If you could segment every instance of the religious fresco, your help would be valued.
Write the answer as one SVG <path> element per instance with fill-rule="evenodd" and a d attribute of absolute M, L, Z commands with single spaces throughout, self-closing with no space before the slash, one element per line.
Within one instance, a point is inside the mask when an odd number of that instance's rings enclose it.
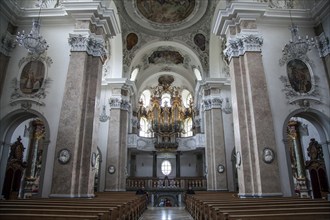
<path fill-rule="evenodd" d="M 22 93 L 27 94 L 32 94 L 38 92 L 39 90 L 42 86 L 45 76 L 45 68 L 44 64 L 40 61 L 29 61 L 24 67 L 21 74 L 20 79 L 20 89 Z"/>
<path fill-rule="evenodd" d="M 148 60 L 150 64 L 169 63 L 178 64 L 183 63 L 184 59 L 182 55 L 179 52 L 175 51 L 171 51 L 165 50 L 167 51 L 154 51 L 148 59 Z"/>
<path fill-rule="evenodd" d="M 308 68 L 306 64 L 302 61 L 298 59 L 294 59 L 294 60 L 289 61 L 287 65 L 287 72 L 289 80 L 290 83 L 292 88 L 297 92 L 302 93 L 306 93 L 310 91 L 312 86 L 311 80 L 311 76 Z"/>
<path fill-rule="evenodd" d="M 206 37 L 202 34 L 198 33 L 200 34 L 196 34 L 194 37 L 194 42 L 196 45 L 197 46 L 201 49 L 199 50 L 205 51 Z"/>
<path fill-rule="evenodd" d="M 127 35 L 126 40 L 126 46 L 127 50 L 131 50 L 138 42 L 138 37 L 135 33 L 131 33 Z"/>
<path fill-rule="evenodd" d="M 195 0 L 136 0 L 136 4 L 139 11 L 144 17 L 153 22 L 164 24 L 171 24 L 176 23 L 182 21 L 188 17 L 193 11 L 196 5 Z"/>

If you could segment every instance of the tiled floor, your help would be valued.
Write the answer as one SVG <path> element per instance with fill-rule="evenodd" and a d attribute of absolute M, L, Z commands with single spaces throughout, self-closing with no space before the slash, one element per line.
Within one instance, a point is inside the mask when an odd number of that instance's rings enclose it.
<path fill-rule="evenodd" d="M 189 213 L 185 210 L 185 207 L 148 207 L 148 208 L 143 214 L 139 220 L 193 220 L 193 219 Z"/>

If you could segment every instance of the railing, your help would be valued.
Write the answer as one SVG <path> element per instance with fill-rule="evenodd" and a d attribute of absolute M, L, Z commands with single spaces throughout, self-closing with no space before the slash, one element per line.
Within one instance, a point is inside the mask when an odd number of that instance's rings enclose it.
<path fill-rule="evenodd" d="M 203 177 L 190 177 L 168 178 L 163 178 L 143 177 L 128 177 L 126 181 L 126 189 L 129 190 L 135 190 L 144 187 L 148 190 L 186 190 L 190 186 L 195 190 L 206 190 L 207 188 L 207 182 L 205 178 Z"/>

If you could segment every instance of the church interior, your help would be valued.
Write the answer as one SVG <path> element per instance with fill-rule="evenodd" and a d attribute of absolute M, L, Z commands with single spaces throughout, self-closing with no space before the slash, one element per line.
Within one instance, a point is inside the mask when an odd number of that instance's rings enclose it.
<path fill-rule="evenodd" d="M 237 199 L 295 198 L 330 201 L 330 1 L 326 0 L 5 0 L 0 2 L 0 216 L 3 201 L 46 199 L 90 199 L 108 196 L 118 199 L 143 188 L 148 195 L 147 202 L 148 207 L 182 207 L 184 203 L 193 219 L 218 219 L 210 214 L 201 214 L 193 198 L 204 199 L 229 194 Z M 146 206 L 140 201 L 135 211 L 120 219 L 139 219 Z M 197 196 L 187 195 L 187 189 L 192 189 Z"/>

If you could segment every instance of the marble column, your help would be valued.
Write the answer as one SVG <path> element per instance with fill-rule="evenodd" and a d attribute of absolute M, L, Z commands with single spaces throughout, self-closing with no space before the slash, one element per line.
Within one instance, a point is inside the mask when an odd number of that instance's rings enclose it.
<path fill-rule="evenodd" d="M 206 95 L 203 100 L 204 105 L 205 125 L 206 146 L 205 151 L 206 172 L 207 184 L 207 190 L 227 190 L 227 177 L 225 173 L 218 173 L 218 164 L 226 164 L 225 148 L 224 137 L 224 132 L 221 106 L 222 104 L 222 100 L 219 95 L 220 93 L 219 85 L 211 85 L 209 84 L 204 92 Z"/>
<path fill-rule="evenodd" d="M 112 91 L 112 96 L 109 101 L 111 112 L 110 112 L 108 140 L 107 157 L 107 171 L 106 176 L 105 191 L 125 191 L 126 189 L 127 160 L 127 136 L 128 132 L 129 108 L 129 103 L 127 99 L 128 95 L 127 96 L 128 91 L 122 88 L 114 88 Z"/>
<path fill-rule="evenodd" d="M 94 197 L 94 182 L 95 170 L 91 166 L 91 156 L 92 152 L 96 152 L 96 146 L 98 114 L 97 105 L 100 94 L 100 90 L 102 69 L 102 63 L 100 58 L 104 53 L 103 42 L 102 38 L 95 38 L 95 36 L 81 35 L 71 34 L 69 40 L 71 47 L 71 53 L 60 117 L 56 146 L 56 157 L 54 163 L 53 177 L 51 193 L 50 197 Z M 69 161 L 60 160 L 59 156 L 64 149 L 69 155 Z"/>
<path fill-rule="evenodd" d="M 267 88 L 267 84 L 264 71 L 261 54 L 261 48 L 263 41 L 262 36 L 254 29 L 256 26 L 253 21 L 248 26 L 246 21 L 244 25 L 250 27 L 255 30 L 233 34 L 233 29 L 229 30 L 230 34 L 228 38 L 227 48 L 224 52 L 229 58 L 229 64 L 232 84 L 231 86 L 233 115 L 236 157 L 236 164 L 238 176 L 239 188 L 239 195 L 242 197 L 253 197 L 276 196 L 282 195 L 281 192 L 278 163 L 276 156 L 276 146 L 273 122 Z M 266 149 L 270 149 L 276 159 L 264 162 L 264 153 Z"/>

